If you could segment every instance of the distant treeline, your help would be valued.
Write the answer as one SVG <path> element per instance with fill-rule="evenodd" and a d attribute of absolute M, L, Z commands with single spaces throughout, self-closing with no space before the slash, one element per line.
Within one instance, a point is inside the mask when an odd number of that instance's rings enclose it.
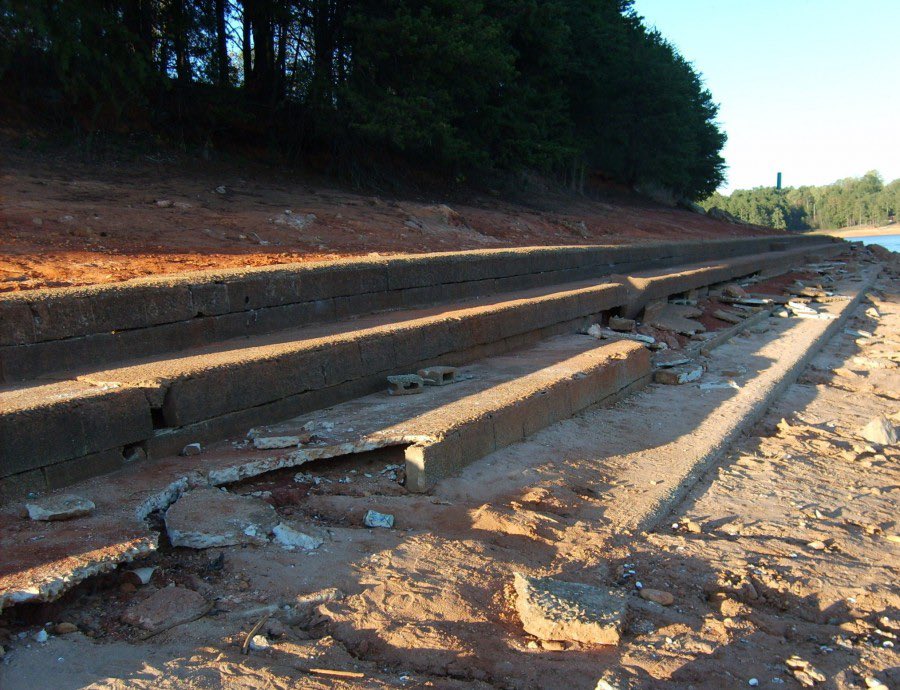
<path fill-rule="evenodd" d="M 773 187 L 760 187 L 749 190 L 737 190 L 728 196 L 715 193 L 699 204 L 706 209 L 716 207 L 750 223 L 786 230 L 835 229 L 858 225 L 885 225 L 895 220 L 900 211 L 900 178 L 886 185 L 878 172 L 872 171 L 859 178 L 845 178 L 830 185 L 793 187 L 778 190 Z"/>
<path fill-rule="evenodd" d="M 717 108 L 696 71 L 659 33 L 645 26 L 628 0 L 0 0 L 0 106 L 82 131 L 151 132 L 190 146 L 261 146 L 323 169 L 351 172 L 354 166 L 392 161 L 459 177 L 480 171 L 540 170 L 577 186 L 595 172 L 629 185 L 656 185 L 686 198 L 704 198 L 722 182 L 724 136 L 715 122 Z"/>

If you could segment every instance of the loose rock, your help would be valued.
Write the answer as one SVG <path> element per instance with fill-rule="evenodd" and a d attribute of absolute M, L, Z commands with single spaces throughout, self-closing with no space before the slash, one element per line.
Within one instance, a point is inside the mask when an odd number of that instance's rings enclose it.
<path fill-rule="evenodd" d="M 146 599 L 130 607 L 122 616 L 123 622 L 153 632 L 175 626 L 195 619 L 202 614 L 207 607 L 207 603 L 203 596 L 197 592 L 183 587 L 174 586 L 164 588 L 159 590 Z"/>
<path fill-rule="evenodd" d="M 663 606 L 670 606 L 674 601 L 674 597 L 671 593 L 664 591 L 645 587 L 640 590 L 640 598 L 657 603 Z"/>
<path fill-rule="evenodd" d="M 390 514 L 385 514 L 372 510 L 368 510 L 364 517 L 364 525 L 371 528 L 393 528 L 394 524 L 394 516 Z"/>
<path fill-rule="evenodd" d="M 615 316 L 609 318 L 609 327 L 611 330 L 623 332 L 630 332 L 635 328 L 636 324 L 635 320 Z"/>
<path fill-rule="evenodd" d="M 282 523 L 277 525 L 273 529 L 274 541 L 288 550 L 292 550 L 298 548 L 305 550 L 314 550 L 323 544 L 324 540 L 319 537 L 308 535 Z"/>
<path fill-rule="evenodd" d="M 74 624 L 70 622 L 60 622 L 54 626 L 54 633 L 57 635 L 64 635 L 73 633 L 78 631 L 78 627 Z"/>
<path fill-rule="evenodd" d="M 185 446 L 184 447 L 179 455 L 186 456 L 191 456 L 200 454 L 202 451 L 201 443 L 190 443 Z"/>
<path fill-rule="evenodd" d="M 25 506 L 30 518 L 37 521 L 58 521 L 71 519 L 88 515 L 94 511 L 95 505 L 91 500 L 72 495 L 63 495 L 61 496 L 51 496 L 27 502 Z"/>
<path fill-rule="evenodd" d="M 654 374 L 654 380 L 658 383 L 670 385 L 679 385 L 691 382 L 700 379 L 704 371 L 702 366 L 698 364 L 688 364 L 676 366 L 670 368 L 657 370 Z"/>
<path fill-rule="evenodd" d="M 888 418 L 881 416 L 871 420 L 860 432 L 861 436 L 868 441 L 881 445 L 888 446 L 897 444 L 898 440 L 897 430 Z"/>
<path fill-rule="evenodd" d="M 516 607 L 526 632 L 542 640 L 554 640 L 571 641 L 593 644 L 616 645 L 619 641 L 626 609 L 625 597 L 621 592 L 580 584 L 563 582 L 549 578 L 535 578 L 514 572 L 514 585 L 517 596 Z"/>

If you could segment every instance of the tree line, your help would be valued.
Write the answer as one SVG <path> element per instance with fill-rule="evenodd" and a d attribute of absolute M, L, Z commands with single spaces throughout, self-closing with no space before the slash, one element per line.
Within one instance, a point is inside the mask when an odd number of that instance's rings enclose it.
<path fill-rule="evenodd" d="M 352 171 L 371 163 L 402 162 L 460 178 L 486 171 L 538 170 L 580 187 L 587 176 L 600 175 L 631 185 L 656 185 L 685 198 L 704 198 L 722 182 L 724 165 L 720 154 L 725 138 L 716 123 L 717 107 L 697 72 L 658 31 L 648 28 L 627 0 L 0 0 L 0 99 L 69 127 L 72 123 L 85 130 L 152 131 L 192 146 L 266 146 L 295 160 L 334 171 Z"/>
<path fill-rule="evenodd" d="M 878 171 L 871 171 L 859 178 L 849 177 L 828 185 L 791 187 L 780 190 L 773 187 L 759 187 L 748 190 L 737 190 L 726 196 L 716 192 L 699 204 L 706 209 L 716 207 L 750 223 L 786 230 L 835 229 L 858 225 L 882 226 L 895 221 L 900 211 L 900 178 L 886 185 Z"/>

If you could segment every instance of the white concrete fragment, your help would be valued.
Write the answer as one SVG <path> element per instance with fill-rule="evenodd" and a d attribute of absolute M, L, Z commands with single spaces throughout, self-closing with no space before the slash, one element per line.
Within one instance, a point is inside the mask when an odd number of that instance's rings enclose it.
<path fill-rule="evenodd" d="M 50 496 L 28 502 L 24 505 L 30 518 L 37 521 L 57 521 L 66 520 L 88 515 L 94 511 L 95 505 L 91 500 L 72 495 L 62 495 L 60 496 Z"/>
<path fill-rule="evenodd" d="M 277 436 L 275 437 L 257 437 L 253 438 L 253 444 L 256 449 L 263 450 L 280 449 L 292 447 L 298 447 L 302 440 L 297 436 Z"/>
<path fill-rule="evenodd" d="M 636 333 L 625 333 L 619 332 L 594 324 L 588 329 L 587 334 L 598 339 L 625 339 L 648 344 L 652 344 L 656 342 L 654 337 Z"/>
<path fill-rule="evenodd" d="M 281 522 L 273 528 L 274 541 L 283 547 L 287 550 L 292 550 L 296 548 L 307 550 L 314 550 L 323 544 L 323 539 L 303 533 Z"/>
<path fill-rule="evenodd" d="M 364 522 L 365 526 L 373 528 L 393 528 L 394 524 L 394 516 L 390 514 L 385 514 L 372 510 L 368 510 L 364 517 Z"/>
<path fill-rule="evenodd" d="M 195 442 L 185 445 L 180 454 L 180 455 L 185 456 L 191 456 L 200 454 L 202 452 L 202 448 L 201 443 Z"/>

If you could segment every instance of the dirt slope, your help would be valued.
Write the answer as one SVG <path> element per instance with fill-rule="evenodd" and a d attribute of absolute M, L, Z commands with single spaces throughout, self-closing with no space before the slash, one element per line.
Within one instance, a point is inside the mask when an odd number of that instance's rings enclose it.
<path fill-rule="evenodd" d="M 26 152 L 0 140 L 0 291 L 113 282 L 141 276 L 189 270 L 278 264 L 371 254 L 411 253 L 537 245 L 613 244 L 659 240 L 712 238 L 774 233 L 770 230 L 719 222 L 690 212 L 665 207 L 620 190 L 604 189 L 601 201 L 544 188 L 515 201 L 489 195 L 458 194 L 396 199 L 351 192 L 264 166 L 201 162 L 183 157 L 123 156 L 121 161 L 87 165 L 69 154 Z"/>

